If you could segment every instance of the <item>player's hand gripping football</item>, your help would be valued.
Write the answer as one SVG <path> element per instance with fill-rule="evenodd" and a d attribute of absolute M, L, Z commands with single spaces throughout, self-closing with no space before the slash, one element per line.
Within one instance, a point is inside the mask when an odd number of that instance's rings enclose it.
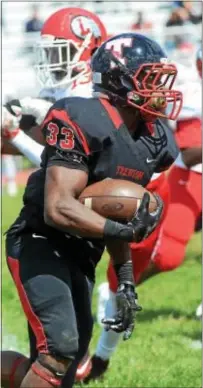
<path fill-rule="evenodd" d="M 151 212 L 149 210 L 150 197 L 148 193 L 145 193 L 143 197 L 140 205 L 138 209 L 135 213 L 132 219 L 128 224 L 128 225 L 133 227 L 135 236 L 135 240 L 136 242 L 140 242 L 146 238 L 151 234 L 158 224 L 162 215 L 163 209 L 163 203 L 160 197 L 155 193 L 154 194 L 157 203 L 157 207 L 155 211 Z"/>
<path fill-rule="evenodd" d="M 121 283 L 118 287 L 116 295 L 117 311 L 117 315 L 113 318 L 106 318 L 101 321 L 105 326 L 105 330 L 112 330 L 118 333 L 124 332 L 123 339 L 126 340 L 130 338 L 134 329 L 135 324 L 136 312 L 142 310 L 141 306 L 138 305 L 137 296 L 135 289 L 133 284 Z"/>
<path fill-rule="evenodd" d="M 150 200 L 150 196 L 148 192 L 144 193 L 144 194 L 139 207 L 135 212 L 131 220 L 127 224 L 123 224 L 107 219 L 105 224 L 104 231 L 104 238 L 109 239 L 114 239 L 123 240 L 129 242 L 140 242 L 146 238 L 151 234 L 158 224 L 162 215 L 163 209 L 163 203 L 160 197 L 156 194 L 153 194 L 156 200 L 157 206 L 155 211 L 150 212 L 149 208 Z"/>

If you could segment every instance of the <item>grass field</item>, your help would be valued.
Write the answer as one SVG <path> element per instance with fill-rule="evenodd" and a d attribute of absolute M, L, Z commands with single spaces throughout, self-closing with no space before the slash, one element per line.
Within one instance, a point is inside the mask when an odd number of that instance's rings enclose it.
<path fill-rule="evenodd" d="M 171 387 L 201 387 L 201 350 L 192 348 L 193 342 L 201 339 L 201 323 L 194 317 L 195 310 L 201 299 L 201 234 L 195 234 L 188 247 L 186 259 L 183 266 L 171 273 L 164 273 L 149 280 L 139 288 L 139 300 L 144 309 L 139 315 L 135 332 L 132 338 L 126 342 L 122 342 L 112 359 L 111 367 L 103 381 L 91 384 L 91 387 L 144 387 Z M 2 271 L 2 324 L 3 346 L 15 347 L 24 352 L 28 351 L 27 341 L 26 324 L 13 283 L 7 269 L 4 256 L 4 237 L 3 240 Z M 10 198 L 5 195 L 3 197 L 2 220 L 3 233 L 17 215 L 21 205 L 21 193 L 15 198 Z M 104 257 L 97 269 L 97 285 L 105 280 L 105 272 L 107 261 Z M 99 326 L 96 322 L 91 347 L 93 353 L 100 330 Z M 96 312 L 96 291 L 93 302 L 93 311 Z"/>

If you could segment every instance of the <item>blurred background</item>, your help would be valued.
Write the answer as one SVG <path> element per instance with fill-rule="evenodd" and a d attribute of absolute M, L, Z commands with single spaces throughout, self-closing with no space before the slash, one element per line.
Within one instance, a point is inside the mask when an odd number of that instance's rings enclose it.
<path fill-rule="evenodd" d="M 109 34 L 116 34 L 121 32 L 134 31 L 138 31 L 147 35 L 156 40 L 164 47 L 171 58 L 188 65 L 192 65 L 197 44 L 201 40 L 202 1 L 175 1 L 161 2 L 155 1 L 149 2 L 125 1 L 119 2 L 96 0 L 97 1 L 41 2 L 33 2 L 29 1 L 23 2 L 3 2 L 1 19 L 2 29 L 2 64 L 3 98 L 7 98 L 11 94 L 16 93 L 20 98 L 28 95 L 33 96 L 37 95 L 40 87 L 37 83 L 34 71 L 31 65 L 33 64 L 33 45 L 39 37 L 41 28 L 44 21 L 54 12 L 63 7 L 74 6 L 78 6 L 97 13 L 101 18 L 105 25 Z"/>

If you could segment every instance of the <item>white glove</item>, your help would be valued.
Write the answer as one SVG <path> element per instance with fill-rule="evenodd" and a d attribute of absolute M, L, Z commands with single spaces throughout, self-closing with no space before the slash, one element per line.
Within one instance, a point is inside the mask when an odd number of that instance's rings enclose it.
<path fill-rule="evenodd" d="M 37 124 L 41 124 L 45 117 L 48 111 L 53 104 L 50 102 L 41 99 L 35 98 L 27 97 L 20 100 L 20 104 L 22 108 L 22 114 L 27 114 L 34 116 L 36 120 Z"/>

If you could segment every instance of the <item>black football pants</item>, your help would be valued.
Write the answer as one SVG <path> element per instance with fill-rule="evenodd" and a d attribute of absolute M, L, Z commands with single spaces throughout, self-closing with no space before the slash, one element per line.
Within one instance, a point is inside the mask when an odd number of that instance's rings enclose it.
<path fill-rule="evenodd" d="M 31 360 L 34 361 L 38 353 L 50 354 L 59 359 L 69 359 L 73 360 L 65 378 L 65 382 L 64 387 L 69 388 L 73 386 L 76 369 L 78 364 L 86 352 L 91 338 L 93 323 L 91 311 L 91 297 L 93 284 L 74 262 L 72 257 L 75 253 L 67 251 L 66 257 L 59 252 L 53 249 L 51 242 L 44 236 L 33 233 L 23 233 L 20 235 L 7 235 L 6 244 L 6 253 L 8 266 L 18 291 L 22 306 L 30 326 L 29 335 L 30 333 Z"/>

